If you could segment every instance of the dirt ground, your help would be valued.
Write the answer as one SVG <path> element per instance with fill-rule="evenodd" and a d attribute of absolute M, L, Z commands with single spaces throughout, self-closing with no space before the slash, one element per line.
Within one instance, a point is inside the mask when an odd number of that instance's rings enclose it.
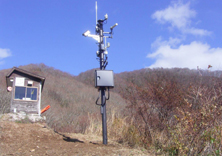
<path fill-rule="evenodd" d="M 3 156 L 7 155 L 26 156 L 35 156 L 37 155 L 42 156 L 46 155 L 55 156 L 59 155 L 70 156 L 115 156 L 126 156 L 131 155 L 135 156 L 144 155 L 150 155 L 146 152 L 138 149 L 132 149 L 117 143 L 117 142 L 108 139 L 108 145 L 102 145 L 102 136 L 94 136 L 72 133 L 63 134 L 56 132 L 49 128 L 43 123 L 21 123 L 10 121 L 5 120 L 1 118 L 0 121 L 0 155 Z"/>

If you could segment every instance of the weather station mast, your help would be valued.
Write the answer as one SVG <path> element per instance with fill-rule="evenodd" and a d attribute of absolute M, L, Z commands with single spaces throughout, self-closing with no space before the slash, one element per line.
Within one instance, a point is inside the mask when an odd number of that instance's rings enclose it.
<path fill-rule="evenodd" d="M 108 17 L 107 13 L 102 20 L 101 19 L 97 20 L 97 1 L 96 4 L 96 22 L 95 35 L 91 34 L 89 30 L 88 29 L 85 33 L 81 34 L 86 37 L 91 37 L 97 41 L 98 46 L 98 50 L 96 53 L 98 60 L 99 58 L 100 66 L 100 70 L 95 70 L 95 87 L 99 89 L 98 90 L 100 93 L 96 101 L 96 105 L 100 105 L 101 109 L 102 121 L 103 144 L 107 145 L 107 128 L 106 109 L 106 101 L 109 100 L 110 94 L 109 90 L 110 88 L 114 88 L 114 75 L 112 70 L 105 70 L 107 65 L 108 65 L 108 53 L 107 48 L 111 47 L 110 46 L 110 43 L 106 43 L 106 39 L 108 38 L 112 38 L 113 36 L 113 29 L 118 25 L 117 23 L 110 27 L 110 32 L 104 32 L 103 27 L 103 25 L 107 23 Z M 106 91 L 108 91 L 108 96 L 106 96 Z M 99 99 L 101 99 L 101 103 L 98 103 Z M 105 39 L 105 44 L 104 42 Z"/>

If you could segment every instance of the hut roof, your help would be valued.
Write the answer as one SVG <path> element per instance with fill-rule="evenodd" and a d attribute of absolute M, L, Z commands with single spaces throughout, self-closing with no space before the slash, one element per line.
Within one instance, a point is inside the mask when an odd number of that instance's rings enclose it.
<path fill-rule="evenodd" d="M 10 81 L 7 81 L 10 76 L 14 73 L 17 72 L 17 73 L 21 73 L 27 76 L 32 77 L 36 79 L 37 79 L 42 82 L 42 88 L 43 90 L 44 83 L 46 78 L 38 75 L 36 74 L 34 74 L 30 72 L 20 68 L 14 67 L 13 67 L 10 72 L 6 75 L 6 79 L 7 87 L 9 86 L 8 82 Z"/>

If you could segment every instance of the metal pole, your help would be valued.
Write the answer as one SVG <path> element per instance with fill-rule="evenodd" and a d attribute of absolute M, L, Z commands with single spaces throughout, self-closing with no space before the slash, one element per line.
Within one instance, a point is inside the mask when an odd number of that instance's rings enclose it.
<path fill-rule="evenodd" d="M 107 37 L 112 38 L 113 32 L 113 28 L 117 26 L 118 25 L 117 23 L 114 25 L 110 27 L 110 32 L 105 32 L 103 31 L 103 27 L 104 21 L 107 21 L 108 17 L 107 13 L 104 20 L 97 20 L 97 1 L 96 4 L 96 19 L 97 23 L 96 26 L 96 35 L 92 35 L 89 30 L 82 34 L 83 36 L 87 37 L 91 37 L 97 41 L 98 41 L 99 51 L 96 52 L 98 58 L 99 56 L 100 60 L 100 70 L 106 70 L 105 69 L 108 63 L 107 60 L 108 59 L 107 54 L 107 48 L 109 48 L 110 44 L 104 45 L 104 41 L 103 38 L 107 39 L 105 38 Z M 97 105 L 101 105 L 102 124 L 103 142 L 103 144 L 107 144 L 107 128 L 106 109 L 106 100 L 110 99 L 109 98 L 109 86 L 113 87 L 114 87 L 114 83 L 113 85 L 108 85 L 108 86 L 104 85 L 94 86 L 97 87 L 101 86 L 100 87 L 99 89 L 101 93 L 101 104 L 99 104 L 97 103 L 100 97 L 100 96 L 97 98 L 96 103 Z M 106 87 L 108 87 L 108 97 L 107 99 L 105 95 Z M 95 81 L 96 83 L 98 79 L 95 76 Z M 109 34 L 107 36 L 103 35 L 105 34 Z M 106 71 L 102 71 L 104 72 Z"/>
<path fill-rule="evenodd" d="M 107 145 L 105 144 L 107 144 L 107 139 L 108 141 L 107 136 L 107 129 L 106 114 L 106 108 L 105 97 L 106 99 L 105 94 L 105 90 L 103 87 L 101 90 L 101 98 L 102 96 L 101 101 L 102 105 L 101 106 L 102 122 L 102 126 L 103 136 L 103 144 Z"/>
<path fill-rule="evenodd" d="M 106 103 L 105 99 L 106 101 L 105 92 L 105 87 L 101 87 L 100 90 L 101 88 L 101 107 L 102 123 L 103 140 L 103 144 L 107 145 L 107 130 L 106 109 Z M 103 34 L 103 22 L 105 21 L 101 20 L 98 20 L 99 35 L 100 39 L 99 45 L 100 61 L 100 70 L 105 70 L 104 63 L 104 54 L 105 48 L 104 50 L 105 45 L 104 47 Z"/>

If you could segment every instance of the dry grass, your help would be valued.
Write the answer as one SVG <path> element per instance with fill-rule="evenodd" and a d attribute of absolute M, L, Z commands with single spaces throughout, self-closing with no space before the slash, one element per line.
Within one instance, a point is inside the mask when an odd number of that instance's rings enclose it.
<path fill-rule="evenodd" d="M 178 155 L 221 155 L 222 151 L 221 147 L 222 93 L 221 72 L 212 73 L 208 72 L 185 69 L 178 69 L 146 69 L 130 72 L 121 73 L 115 75 L 115 88 L 111 94 L 111 98 L 107 103 L 107 120 L 108 138 L 124 145 L 129 145 L 132 147 L 141 147 L 151 150 L 155 154 Z M 76 77 L 47 66 L 42 64 L 38 65 L 31 65 L 21 67 L 24 69 L 46 77 L 46 81 L 43 92 L 42 102 L 42 106 L 50 105 L 51 109 L 44 114 L 47 116 L 47 124 L 58 131 L 65 132 L 75 132 L 90 135 L 102 136 L 102 123 L 101 119 L 100 108 L 95 105 L 95 100 L 99 94 L 93 86 L 93 70 L 83 73 Z M 8 95 L 4 95 L 0 109 L 0 111 L 7 111 L 8 107 L 7 105 Z M 5 85 L 5 77 L 2 77 L 1 86 Z M 7 73 L 7 70 L 3 70 L 0 75 Z M 202 72 L 201 77 L 198 72 Z M 4 90 L 3 88 L 0 93 Z"/>

